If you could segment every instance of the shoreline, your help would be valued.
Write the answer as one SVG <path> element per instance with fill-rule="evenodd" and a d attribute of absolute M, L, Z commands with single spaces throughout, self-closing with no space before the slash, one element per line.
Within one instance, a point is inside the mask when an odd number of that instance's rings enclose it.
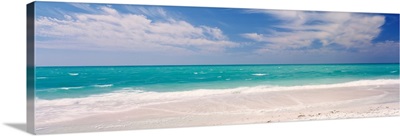
<path fill-rule="evenodd" d="M 258 91 L 243 93 L 239 92 L 220 95 L 208 95 L 164 103 L 157 103 L 141 106 L 127 111 L 104 113 L 73 120 L 49 123 L 38 123 L 36 127 L 36 132 L 40 134 L 53 133 L 64 133 L 77 132 L 100 131 L 165 128 L 178 127 L 205 126 L 261 123 L 282 122 L 312 120 L 342 119 L 347 118 L 381 117 L 386 116 L 399 116 L 399 83 L 386 85 L 370 85 L 350 86 L 327 88 L 305 88 L 289 91 L 272 91 L 266 92 Z"/>

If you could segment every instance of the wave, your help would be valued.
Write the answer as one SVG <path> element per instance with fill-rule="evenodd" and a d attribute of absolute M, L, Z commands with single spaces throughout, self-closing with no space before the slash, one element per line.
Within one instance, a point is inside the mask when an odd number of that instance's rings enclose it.
<path fill-rule="evenodd" d="M 94 85 L 94 87 L 103 88 L 108 87 L 112 87 L 114 85 L 112 84 L 103 84 L 99 85 Z"/>
<path fill-rule="evenodd" d="M 76 87 L 61 87 L 57 89 L 66 90 L 79 89 L 83 88 L 83 86 L 80 86 Z"/>
<path fill-rule="evenodd" d="M 47 77 L 38 77 L 35 79 L 47 79 Z"/>
<path fill-rule="evenodd" d="M 67 73 L 71 76 L 78 76 L 80 74 L 78 73 Z"/>
<path fill-rule="evenodd" d="M 257 76 L 264 76 L 268 74 L 257 73 L 256 74 L 252 74 L 252 75 Z"/>
<path fill-rule="evenodd" d="M 38 89 L 34 91 L 41 92 L 50 92 L 65 91 L 79 89 L 81 89 L 85 87 L 83 86 L 78 86 L 74 87 L 62 87 L 54 88 L 42 89 Z"/>
<path fill-rule="evenodd" d="M 92 95 L 88 97 L 80 98 L 67 98 L 51 100 L 47 100 L 36 98 L 36 118 L 42 122 L 55 122 L 75 119 L 84 115 L 88 116 L 102 113 L 106 113 L 118 111 L 126 111 L 148 105 L 165 103 L 188 100 L 201 97 L 210 96 L 241 94 L 260 92 L 283 91 L 310 90 L 308 89 L 325 89 L 345 87 L 377 86 L 384 85 L 396 85 L 400 84 L 400 79 L 379 79 L 377 80 L 362 80 L 335 84 L 315 85 L 293 86 L 270 86 L 266 85 L 251 87 L 242 87 L 227 89 L 199 89 L 187 91 L 175 92 L 152 92 L 140 90 L 136 90 L 131 88 L 125 88 L 106 94 Z"/>

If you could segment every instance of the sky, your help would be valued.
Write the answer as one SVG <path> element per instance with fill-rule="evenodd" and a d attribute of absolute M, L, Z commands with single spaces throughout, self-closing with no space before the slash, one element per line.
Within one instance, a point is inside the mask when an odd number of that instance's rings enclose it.
<path fill-rule="evenodd" d="M 115 65 L 174 65 L 259 64 L 316 64 L 339 63 L 399 63 L 399 14 L 359 13 L 305 11 L 279 10 L 227 8 L 213 8 L 130 5 L 101 4 L 36 2 L 35 8 L 35 61 L 37 66 L 92 66 Z"/>

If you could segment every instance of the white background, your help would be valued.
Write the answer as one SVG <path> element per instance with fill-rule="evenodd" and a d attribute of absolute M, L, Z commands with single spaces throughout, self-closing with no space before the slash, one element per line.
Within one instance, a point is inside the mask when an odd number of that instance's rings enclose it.
<path fill-rule="evenodd" d="M 7 2 L 3 0 L 1 5 L 0 28 L 1 33 L 0 40 L 1 54 L 0 61 L 1 66 L 0 69 L 0 105 L 0 136 L 17 135 L 30 135 L 20 129 L 25 128 L 26 112 L 26 91 L 25 73 L 26 51 L 26 4 L 32 1 L 27 0 L 10 0 Z M 338 136 L 345 135 L 370 136 L 377 135 L 399 135 L 400 117 L 386 117 L 382 118 L 356 119 L 339 120 L 317 121 L 263 124 L 241 125 L 210 127 L 180 128 L 168 129 L 137 130 L 133 131 L 104 132 L 73 134 L 66 134 L 68 135 L 81 136 L 85 135 L 92 136 L 97 136 L 150 135 L 148 136 L 167 135 L 180 136 L 197 135 L 201 136 L 206 135 L 234 136 L 251 135 L 310 135 L 308 136 L 327 135 Z M 265 9 L 287 9 L 337 11 L 368 12 L 400 13 L 400 2 L 396 0 L 294 0 L 243 0 L 239 2 L 234 2 L 231 0 L 67 0 L 71 2 L 121 3 L 127 4 L 173 5 L 219 7 L 262 8 Z M 62 0 L 52 0 L 55 1 L 64 1 Z"/>

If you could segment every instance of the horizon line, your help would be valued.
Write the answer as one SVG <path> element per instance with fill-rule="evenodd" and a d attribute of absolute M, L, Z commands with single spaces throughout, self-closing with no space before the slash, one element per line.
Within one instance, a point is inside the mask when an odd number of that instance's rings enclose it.
<path fill-rule="evenodd" d="M 130 67 L 130 66 L 134 67 L 138 67 L 143 66 L 141 67 L 152 66 L 235 66 L 239 65 L 243 66 L 260 65 L 337 65 L 356 64 L 400 64 L 400 62 L 384 62 L 380 63 L 291 63 L 293 64 L 287 63 L 269 63 L 271 64 L 263 63 L 245 64 L 150 64 L 132 65 L 128 65 L 130 64 L 124 65 L 52 65 L 48 65 L 34 66 L 37 67 Z"/>

